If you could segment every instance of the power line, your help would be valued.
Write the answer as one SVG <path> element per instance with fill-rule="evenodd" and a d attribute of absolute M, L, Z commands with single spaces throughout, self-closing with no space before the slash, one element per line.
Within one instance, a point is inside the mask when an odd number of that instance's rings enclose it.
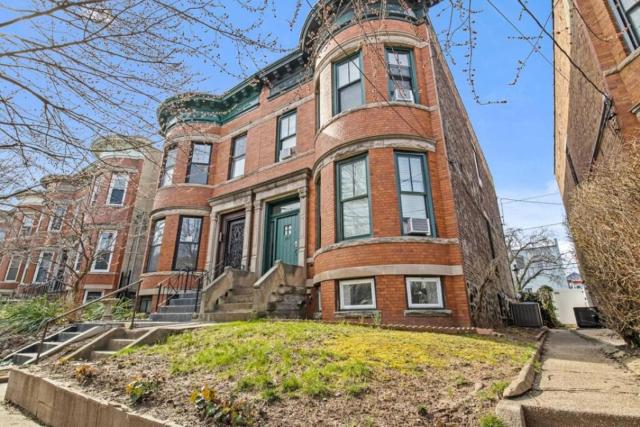
<path fill-rule="evenodd" d="M 526 201 L 531 200 L 548 197 L 558 195 L 561 193 L 557 192 L 553 192 L 555 193 L 550 193 L 532 196 L 524 198 L 518 199 L 519 200 L 524 200 Z M 502 199 L 508 199 L 505 197 L 499 197 Z"/>
<path fill-rule="evenodd" d="M 562 203 L 552 202 L 544 202 L 532 200 L 524 199 L 520 199 L 504 198 L 504 197 L 500 199 L 512 202 L 525 203 L 535 204 L 552 205 L 562 206 Z"/>

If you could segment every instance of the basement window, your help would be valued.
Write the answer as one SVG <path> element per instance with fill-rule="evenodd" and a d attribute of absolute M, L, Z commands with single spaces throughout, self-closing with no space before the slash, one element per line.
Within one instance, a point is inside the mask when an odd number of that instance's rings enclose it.
<path fill-rule="evenodd" d="M 444 308 L 442 287 L 440 278 L 434 277 L 408 277 L 406 280 L 406 288 L 409 308 L 416 308 L 420 309 L 425 308 L 431 309 L 436 308 Z"/>
<path fill-rule="evenodd" d="M 340 309 L 345 310 L 372 309 L 376 309 L 375 287 L 373 278 L 363 279 L 339 281 L 340 305 Z"/>

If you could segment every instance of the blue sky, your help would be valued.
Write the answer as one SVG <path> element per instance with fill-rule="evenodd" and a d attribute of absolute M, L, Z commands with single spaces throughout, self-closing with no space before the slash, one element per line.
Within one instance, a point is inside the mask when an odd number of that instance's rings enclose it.
<path fill-rule="evenodd" d="M 456 62 L 450 66 L 475 130 L 491 169 L 499 197 L 519 199 L 542 195 L 549 195 L 532 200 L 546 204 L 503 201 L 505 222 L 508 226 L 531 227 L 564 222 L 564 212 L 553 173 L 553 68 L 540 54 L 534 53 L 528 58 L 517 83 L 511 86 L 517 71 L 518 61 L 525 59 L 531 50 L 531 45 L 520 38 L 518 32 L 485 0 L 474 0 L 472 4 L 475 14 L 475 28 L 478 34 L 477 46 L 474 50 L 474 67 L 476 71 L 476 89 L 483 101 L 507 101 L 503 104 L 481 105 L 475 102 L 464 71 L 466 48 L 457 48 L 451 53 Z M 296 0 L 278 0 L 278 9 L 260 30 L 274 32 L 283 47 L 294 48 L 298 42 L 300 28 L 308 11 L 305 1 L 294 27 L 289 26 Z M 522 13 L 517 0 L 491 0 L 526 36 L 537 36 L 541 31 L 531 18 Z M 238 82 L 230 77 L 207 74 L 206 68 L 195 66 L 204 78 L 193 89 L 220 93 Z M 447 30 L 449 19 L 449 1 L 445 0 L 431 10 L 430 15 L 437 33 Z M 547 22 L 547 29 L 551 31 L 551 1 L 528 1 L 529 7 L 542 22 Z M 563 251 L 569 246 L 564 225 L 555 225 L 550 228 L 561 242 Z M 547 37 L 540 44 L 541 51 L 549 60 L 553 60 L 552 45 Z M 266 61 L 278 60 L 279 54 L 266 54 Z M 229 54 L 228 63 L 234 63 L 234 57 Z M 466 36 L 460 32 L 458 39 Z M 231 10 L 231 18 L 236 18 Z"/>

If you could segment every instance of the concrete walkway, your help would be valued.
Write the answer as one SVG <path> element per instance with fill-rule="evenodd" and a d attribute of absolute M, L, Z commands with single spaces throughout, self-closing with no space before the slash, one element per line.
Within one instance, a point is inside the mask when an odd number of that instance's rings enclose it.
<path fill-rule="evenodd" d="M 601 350 L 602 345 L 587 339 L 567 330 L 552 330 L 545 344 L 542 359 L 541 372 L 537 377 L 532 391 L 516 401 L 523 404 L 526 426 L 640 426 L 640 379 L 617 363 L 607 358 Z"/>
<path fill-rule="evenodd" d="M 3 427 L 37 427 L 42 426 L 23 414 L 15 408 L 5 403 L 4 398 L 7 386 L 6 382 L 5 383 L 0 384 L 0 425 Z"/>

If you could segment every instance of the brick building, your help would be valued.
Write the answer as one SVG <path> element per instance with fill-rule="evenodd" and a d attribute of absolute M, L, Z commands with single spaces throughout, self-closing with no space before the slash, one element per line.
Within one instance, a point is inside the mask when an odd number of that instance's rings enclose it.
<path fill-rule="evenodd" d="M 0 293 L 31 292 L 38 288 L 41 292 L 61 291 L 69 287 L 76 288 L 78 299 L 84 300 L 98 297 L 136 279 L 141 272 L 148 218 L 156 188 L 161 159 L 160 151 L 150 146 L 148 141 L 138 138 L 111 137 L 98 139 L 90 147 L 97 160 L 77 174 L 48 176 L 42 178 L 40 189 L 24 193 L 17 197 L 17 203 L 11 211 L 2 213 L 7 222 L 5 239 L 0 244 Z"/>
<path fill-rule="evenodd" d="M 492 178 L 426 13 L 431 2 L 393 2 L 368 2 L 364 10 L 354 11 L 350 2 L 326 1 L 312 10 L 303 27 L 298 49 L 219 96 L 191 92 L 164 101 L 157 112 L 161 130 L 165 138 L 163 164 L 153 206 L 141 296 L 154 299 L 159 285 L 178 270 L 208 271 L 218 276 L 226 266 L 250 272 L 259 279 L 279 261 L 302 268 L 307 293 L 306 314 L 329 320 L 380 316 L 382 322 L 443 325 L 499 324 L 504 316 L 505 301 L 512 297 L 512 286 Z"/>
<path fill-rule="evenodd" d="M 636 0 L 561 0 L 554 3 L 553 13 L 554 33 L 557 44 L 554 49 L 555 157 L 555 173 L 565 204 L 569 203 L 572 190 L 588 177 L 598 159 L 623 146 L 623 141 L 640 137 L 640 2 Z"/>

